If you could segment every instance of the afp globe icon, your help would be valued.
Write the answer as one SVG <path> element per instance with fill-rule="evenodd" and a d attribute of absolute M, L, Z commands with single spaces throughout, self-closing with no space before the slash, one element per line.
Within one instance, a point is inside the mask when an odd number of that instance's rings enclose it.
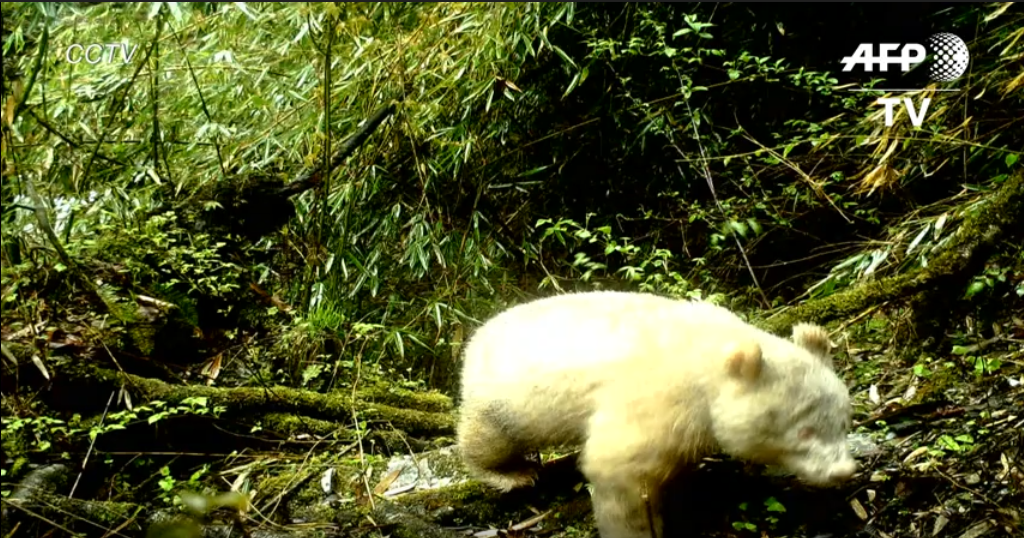
<path fill-rule="evenodd" d="M 959 36 L 949 33 L 939 33 L 931 36 L 928 40 L 933 57 L 930 67 L 930 75 L 933 80 L 943 82 L 949 82 L 958 79 L 966 72 L 969 62 L 969 52 L 966 44 Z"/>

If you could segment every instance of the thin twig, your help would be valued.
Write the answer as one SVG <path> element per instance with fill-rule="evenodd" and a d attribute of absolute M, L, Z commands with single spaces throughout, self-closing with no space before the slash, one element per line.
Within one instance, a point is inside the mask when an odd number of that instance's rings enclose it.
<path fill-rule="evenodd" d="M 89 460 L 95 444 L 98 435 L 92 436 L 92 438 L 84 458 L 83 458 L 80 470 L 72 487 L 68 495 L 68 499 L 72 499 Z M 102 427 L 103 425 L 116 391 L 111 391 L 109 398 L 99 422 L 99 427 Z"/>

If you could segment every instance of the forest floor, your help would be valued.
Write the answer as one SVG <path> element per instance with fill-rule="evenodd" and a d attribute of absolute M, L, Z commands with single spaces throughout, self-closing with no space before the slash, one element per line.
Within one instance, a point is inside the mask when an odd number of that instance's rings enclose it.
<path fill-rule="evenodd" d="M 10 501 L 44 498 L 25 489 L 53 492 L 74 483 L 79 497 L 96 499 L 109 517 L 118 498 L 133 499 L 131 506 L 181 505 L 187 491 L 249 490 L 244 519 L 232 524 L 236 528 L 274 528 L 287 534 L 379 536 L 435 532 L 437 536 L 544 536 L 568 538 L 587 536 L 593 529 L 588 490 L 570 454 L 545 454 L 545 470 L 537 487 L 500 495 L 466 479 L 451 447 L 455 405 L 443 394 L 399 389 L 369 382 L 358 392 L 321 395 L 280 387 L 273 390 L 174 385 L 84 365 L 93 360 L 79 347 L 73 356 L 51 361 L 40 399 L 94 419 L 53 418 L 49 431 L 40 426 L 44 417 L 5 422 L 5 512 L 31 508 Z M 711 458 L 669 495 L 667 520 L 709 536 L 814 537 L 873 536 L 878 538 L 1020 536 L 1024 502 L 1024 322 L 1014 316 L 995 326 L 993 338 L 965 335 L 948 351 L 902 353 L 892 344 L 895 322 L 878 313 L 844 328 L 836 364 L 853 389 L 857 423 L 851 441 L 861 467 L 856 479 L 844 487 L 825 491 L 809 489 L 789 478 L 726 459 Z M 234 444 L 249 448 L 226 450 L 214 430 L 232 430 L 232 417 L 256 416 L 265 436 Z M 107 441 L 61 454 L 38 442 L 102 426 Z M 91 519 L 95 528 L 116 529 L 116 524 L 96 519 L 95 507 L 61 504 L 52 507 L 58 515 Z M 32 384 L 47 366 L 34 359 L 14 358 L 23 365 L 21 384 Z M 118 386 L 131 386 L 136 400 L 130 412 L 110 405 Z M 164 457 L 157 474 L 141 481 L 131 463 Z M 50 337 L 55 349 L 85 338 L 63 331 Z M 349 429 L 326 417 L 346 414 L 369 423 Z M 27 356 L 16 344 L 28 336 L 3 330 L 5 346 Z M 65 466 L 60 479 L 40 478 L 48 462 Z M 45 511 L 28 511 L 30 521 L 46 522 Z M 5 406 L 33 404 L 5 396 Z M 207 436 L 187 435 L 196 428 L 212 433 Z M 125 445 L 135 446 L 136 453 L 126 458 Z M 132 437 L 115 437 L 125 427 Z M 402 467 L 416 469 L 412 479 Z M 228 437 L 242 435 L 236 427 Z M 174 480 L 184 472 L 192 478 Z"/>

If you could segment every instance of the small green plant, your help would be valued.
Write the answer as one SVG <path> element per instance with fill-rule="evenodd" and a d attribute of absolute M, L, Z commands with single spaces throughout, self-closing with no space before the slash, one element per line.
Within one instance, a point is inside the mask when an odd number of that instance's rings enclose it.
<path fill-rule="evenodd" d="M 171 505 L 180 505 L 182 502 L 181 498 L 177 492 L 184 490 L 193 490 L 197 491 L 202 489 L 201 479 L 209 472 L 209 465 L 204 465 L 191 474 L 187 481 L 182 482 L 174 478 L 169 467 L 165 466 L 161 467 L 160 472 L 161 478 L 156 482 L 160 491 L 159 498 L 165 503 Z"/>
<path fill-rule="evenodd" d="M 918 363 L 913 366 L 913 372 L 915 376 L 923 378 L 928 378 L 933 375 L 933 371 L 930 367 L 928 363 L 929 361 L 926 359 Z"/>
<path fill-rule="evenodd" d="M 23 417 L 11 416 L 0 418 L 0 423 L 3 427 L 3 432 L 6 448 L 10 439 L 11 449 L 40 453 L 47 453 L 56 444 L 63 444 L 69 437 L 82 433 L 82 429 L 76 426 L 80 421 L 78 415 L 73 416 L 70 425 L 62 419 L 42 415 L 31 417 Z M 12 439 L 16 438 L 28 443 L 19 445 Z"/>
<path fill-rule="evenodd" d="M 756 532 L 758 527 L 755 524 L 745 520 L 741 521 L 735 521 L 731 523 L 732 527 L 739 531 L 747 530 L 745 531 Z M 747 512 L 749 508 L 749 503 L 743 502 L 738 506 L 741 511 Z"/>
<path fill-rule="evenodd" d="M 309 386 L 310 382 L 315 379 L 319 378 L 326 368 L 322 363 L 313 363 L 305 366 L 302 371 L 301 387 L 305 387 Z"/>
<path fill-rule="evenodd" d="M 766 518 L 766 520 L 773 529 L 778 522 L 778 518 L 770 513 L 785 513 L 786 511 L 784 505 L 773 497 L 770 497 L 764 501 L 765 507 L 769 514 Z"/>
<path fill-rule="evenodd" d="M 991 374 L 1001 368 L 1003 362 L 999 359 L 994 357 L 965 356 L 964 360 L 967 365 L 971 366 L 975 375 L 979 377 Z M 959 356 L 966 353 L 966 349 L 962 346 L 954 346 L 952 353 Z"/>
<path fill-rule="evenodd" d="M 787 512 L 783 504 L 773 497 L 769 497 L 763 501 L 764 510 L 768 513 L 762 518 L 768 527 L 774 529 L 778 523 L 779 519 L 774 514 Z M 731 524 L 733 528 L 739 531 L 744 531 L 757 532 L 759 527 L 754 523 L 746 519 L 739 521 L 735 521 Z M 749 503 L 745 502 L 739 505 L 739 509 L 747 514 L 751 513 Z M 756 518 L 756 515 L 750 515 L 751 518 Z"/>
<path fill-rule="evenodd" d="M 969 452 L 975 447 L 975 442 L 974 437 L 968 434 L 963 434 L 954 436 L 946 434 L 939 437 L 936 443 L 936 446 L 939 450 L 961 454 Z"/>
<path fill-rule="evenodd" d="M 173 406 L 159 400 L 152 401 L 145 405 L 136 406 L 132 409 L 110 414 L 108 418 L 123 424 L 145 417 L 147 424 L 151 425 L 172 416 L 189 415 L 210 415 L 216 417 L 225 410 L 224 406 L 209 406 L 208 397 L 187 397 L 182 400 L 180 404 Z"/>
<path fill-rule="evenodd" d="M 989 267 L 983 273 L 972 280 L 964 294 L 965 298 L 970 299 L 986 291 L 994 289 L 998 286 L 1007 282 L 1010 267 Z"/>
<path fill-rule="evenodd" d="M 157 400 L 152 401 L 147 404 L 108 414 L 105 421 L 101 424 L 94 425 L 89 431 L 90 438 L 94 439 L 100 435 L 113 431 L 124 430 L 129 426 L 144 419 L 149 426 L 173 416 L 196 415 L 209 415 L 215 417 L 224 411 L 224 406 L 210 406 L 206 397 L 189 397 L 183 399 L 179 405 L 170 405 L 165 402 Z"/>

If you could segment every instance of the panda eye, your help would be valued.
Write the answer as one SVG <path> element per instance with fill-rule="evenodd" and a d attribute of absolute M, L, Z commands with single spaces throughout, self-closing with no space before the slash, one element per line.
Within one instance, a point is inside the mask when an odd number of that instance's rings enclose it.
<path fill-rule="evenodd" d="M 799 430 L 798 435 L 798 439 L 805 441 L 814 438 L 817 434 L 814 428 L 808 427 L 804 427 Z"/>

